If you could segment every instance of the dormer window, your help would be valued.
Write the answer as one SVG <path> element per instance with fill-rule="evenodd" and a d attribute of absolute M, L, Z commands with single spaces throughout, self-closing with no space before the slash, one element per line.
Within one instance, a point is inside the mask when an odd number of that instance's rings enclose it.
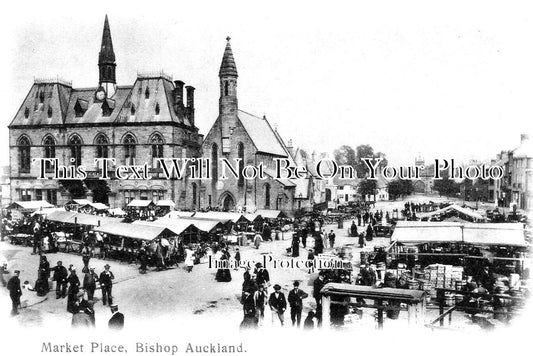
<path fill-rule="evenodd" d="M 83 117 L 88 108 L 88 102 L 84 100 L 78 99 L 74 107 L 75 115 L 75 117 Z"/>
<path fill-rule="evenodd" d="M 148 87 L 147 87 L 145 91 L 145 99 L 149 99 L 150 93 L 150 91 Z"/>
<path fill-rule="evenodd" d="M 51 118 L 53 113 L 52 108 L 50 105 L 48 108 L 47 114 L 48 118 Z"/>
<path fill-rule="evenodd" d="M 160 111 L 160 108 L 159 103 L 156 103 L 155 108 L 155 115 L 159 115 Z"/>
<path fill-rule="evenodd" d="M 29 113 L 30 113 L 28 108 L 26 106 L 24 113 L 24 117 L 27 119 L 29 117 Z"/>
<path fill-rule="evenodd" d="M 103 103 L 102 104 L 102 116 L 107 117 L 111 116 L 111 112 L 112 113 L 115 106 L 115 104 L 114 100 L 109 99 L 105 99 Z"/>
<path fill-rule="evenodd" d="M 134 103 L 133 105 L 132 103 L 130 111 L 132 117 L 133 116 L 134 116 L 136 111 Z"/>

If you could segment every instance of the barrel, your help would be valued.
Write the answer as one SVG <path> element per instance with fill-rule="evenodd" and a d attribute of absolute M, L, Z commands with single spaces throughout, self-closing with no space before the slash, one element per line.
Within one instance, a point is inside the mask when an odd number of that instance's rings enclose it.
<path fill-rule="evenodd" d="M 444 299 L 444 303 L 447 307 L 448 306 L 452 307 L 451 306 L 455 305 L 455 294 L 447 293 L 446 292 Z"/>
<path fill-rule="evenodd" d="M 408 285 L 408 289 L 414 290 L 418 290 L 419 288 L 419 282 L 416 280 L 409 280 L 407 281 Z"/>

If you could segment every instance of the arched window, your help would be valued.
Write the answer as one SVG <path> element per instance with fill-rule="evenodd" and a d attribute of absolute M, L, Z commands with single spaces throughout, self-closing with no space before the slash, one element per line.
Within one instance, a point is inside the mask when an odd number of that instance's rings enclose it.
<path fill-rule="evenodd" d="M 82 159 L 82 153 L 81 149 L 82 147 L 82 143 L 81 138 L 77 135 L 72 135 L 70 139 L 69 140 L 68 144 L 70 151 L 70 153 L 71 163 L 77 166 L 81 165 Z"/>
<path fill-rule="evenodd" d="M 211 162 L 211 170 L 212 170 L 211 174 L 212 178 L 212 182 L 216 182 L 218 179 L 218 147 L 216 143 L 212 143 Z"/>
<path fill-rule="evenodd" d="M 229 83 L 230 82 L 226 81 L 224 83 L 224 96 L 228 96 L 229 94 Z"/>
<path fill-rule="evenodd" d="M 132 103 L 130 111 L 132 117 L 133 116 L 134 116 L 136 111 L 134 103 L 133 105 Z"/>
<path fill-rule="evenodd" d="M 44 157 L 47 158 L 55 158 L 55 141 L 52 136 L 48 136 L 44 139 L 43 143 L 44 149 Z M 45 164 L 45 168 L 47 172 L 49 172 L 53 170 L 53 166 L 50 162 L 46 162 Z"/>
<path fill-rule="evenodd" d="M 151 146 L 152 158 L 153 162 L 152 167 L 156 167 L 159 168 L 159 162 L 156 160 L 159 158 L 163 158 L 164 156 L 164 145 L 163 147 L 164 142 L 163 139 L 159 133 L 157 133 L 152 135 L 150 140 Z"/>
<path fill-rule="evenodd" d="M 197 193 L 197 185 L 196 183 L 192 183 L 192 207 L 193 209 L 197 207 L 198 200 Z"/>
<path fill-rule="evenodd" d="M 269 183 L 267 183 L 264 185 L 265 193 L 265 209 L 270 209 L 270 188 L 271 188 Z"/>
<path fill-rule="evenodd" d="M 27 136 L 23 136 L 18 140 L 19 162 L 19 169 L 21 173 L 29 173 L 30 171 L 31 162 L 30 153 L 30 145 L 31 147 L 30 141 Z"/>
<path fill-rule="evenodd" d="M 107 138 L 104 134 L 98 134 L 96 138 L 95 137 L 96 153 L 96 158 L 108 158 L 109 152 L 108 148 L 109 142 Z"/>
<path fill-rule="evenodd" d="M 159 115 L 160 111 L 160 108 L 159 103 L 156 103 L 155 108 L 155 115 Z"/>
<path fill-rule="evenodd" d="M 239 175 L 238 182 L 238 186 L 244 186 L 243 167 L 244 169 L 244 144 L 241 142 L 239 142 L 238 147 L 238 158 L 240 159 L 239 164 L 239 170 L 238 168 Z"/>
<path fill-rule="evenodd" d="M 128 133 L 124 138 L 123 140 L 125 161 L 126 165 L 133 165 L 134 163 L 135 158 L 136 154 L 136 141 L 133 135 Z"/>
<path fill-rule="evenodd" d="M 150 93 L 150 91 L 148 87 L 146 87 L 145 94 L 145 99 L 149 99 Z"/>

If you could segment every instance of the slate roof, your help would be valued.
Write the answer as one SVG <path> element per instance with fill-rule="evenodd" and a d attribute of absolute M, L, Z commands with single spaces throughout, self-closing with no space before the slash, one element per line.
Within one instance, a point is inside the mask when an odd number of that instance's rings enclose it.
<path fill-rule="evenodd" d="M 279 156 L 285 157 L 289 156 L 278 139 L 274 131 L 266 118 L 260 118 L 244 111 L 238 109 L 238 118 L 256 147 L 258 151 Z"/>
<path fill-rule="evenodd" d="M 133 86 L 118 86 L 114 96 L 101 101 L 95 100 L 95 94 L 97 87 L 74 89 L 66 84 L 57 81 L 43 82 L 35 82 L 11 123 L 10 126 L 23 126 L 77 124 L 83 125 L 98 123 L 110 123 L 171 122 L 193 127 L 186 114 L 186 107 L 176 111 L 176 102 L 173 94 L 174 84 L 162 73 L 160 76 L 145 76 L 139 75 Z M 105 116 L 102 106 L 105 102 L 112 111 L 109 116 Z M 84 110 L 83 116 L 77 118 L 75 108 L 77 105 Z M 147 88 L 149 93 L 148 98 L 145 97 Z M 134 106 L 134 115 L 132 115 L 132 106 Z M 155 108 L 158 107 L 159 115 Z M 51 115 L 48 111 L 51 107 Z"/>

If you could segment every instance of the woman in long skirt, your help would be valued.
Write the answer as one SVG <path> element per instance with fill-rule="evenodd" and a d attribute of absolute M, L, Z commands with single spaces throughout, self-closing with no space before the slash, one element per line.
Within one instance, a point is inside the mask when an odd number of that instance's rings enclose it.
<path fill-rule="evenodd" d="M 189 247 L 185 249 L 186 256 L 185 259 L 185 265 L 188 272 L 191 272 L 193 268 L 194 264 L 194 253 L 191 248 L 191 246 L 189 246 Z"/>

